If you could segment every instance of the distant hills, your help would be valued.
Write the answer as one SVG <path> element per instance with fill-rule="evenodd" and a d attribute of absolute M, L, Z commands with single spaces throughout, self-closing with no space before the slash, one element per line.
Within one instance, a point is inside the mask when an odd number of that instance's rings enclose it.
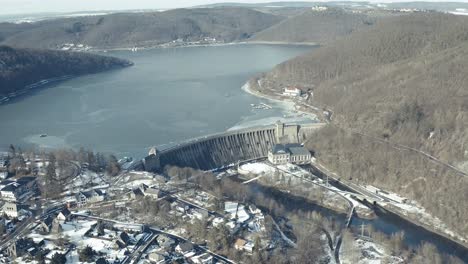
<path fill-rule="evenodd" d="M 357 32 L 324 47 L 319 48 L 305 55 L 283 63 L 264 76 L 270 87 L 278 90 L 287 85 L 295 85 L 311 88 L 314 92 L 314 101 L 335 110 L 335 117 L 352 127 L 373 131 L 379 135 L 386 134 L 408 144 L 419 147 L 425 147 L 442 154 L 448 159 L 463 160 L 462 140 L 468 140 L 468 131 L 460 120 L 468 121 L 467 96 L 468 80 L 465 76 L 468 65 L 468 17 L 436 13 L 417 13 L 415 14 L 388 18 L 377 22 L 373 27 Z M 408 104 L 416 104 L 421 112 L 405 117 Z M 461 133 L 456 137 L 445 138 L 439 135 L 449 132 L 450 127 L 450 133 Z M 425 143 L 430 132 L 434 132 L 431 142 Z"/>
<path fill-rule="evenodd" d="M 332 7 L 325 10 L 313 10 L 309 7 L 286 7 L 282 8 L 268 7 L 248 8 L 247 7 L 220 7 L 185 9 L 178 9 L 160 12 L 115 13 L 115 14 L 52 19 L 31 23 L 0 23 L 0 44 L 25 48 L 62 49 L 65 44 L 73 44 L 98 49 L 149 47 L 175 43 L 184 43 L 202 41 L 207 39 L 217 43 L 249 41 L 262 42 L 286 42 L 314 43 L 323 44 L 363 28 L 370 27 L 381 14 L 375 14 L 369 15 L 364 12 L 355 12 Z"/>
<path fill-rule="evenodd" d="M 42 80 L 71 75 L 74 76 L 95 73 L 107 70 L 129 66 L 133 63 L 121 59 L 90 54 L 74 52 L 52 51 L 13 48 L 5 46 L 0 46 L 0 97 L 23 90 L 27 86 Z"/>
<path fill-rule="evenodd" d="M 323 11 L 317 11 L 309 9 L 298 15 L 286 19 L 275 25 L 255 34 L 251 39 L 253 41 L 280 42 L 305 42 L 310 42 L 322 44 L 335 40 L 342 36 L 350 34 L 355 31 L 373 25 L 376 19 L 365 14 L 351 12 L 336 8 L 330 8 Z"/>
<path fill-rule="evenodd" d="M 161 12 L 121 13 L 99 16 L 93 16 L 53 19 L 30 24 L 22 24 L 0 23 L 0 44 L 16 47 L 41 48 L 56 49 L 67 43 L 80 44 L 102 49 L 111 48 L 131 48 L 137 46 L 152 46 L 177 40 L 188 41 L 197 41 L 207 38 L 213 38 L 221 42 L 230 42 L 244 40 L 250 38 L 253 34 L 269 27 L 284 19 L 280 16 L 260 12 L 245 8 L 228 7 L 222 8 L 177 9 Z"/>

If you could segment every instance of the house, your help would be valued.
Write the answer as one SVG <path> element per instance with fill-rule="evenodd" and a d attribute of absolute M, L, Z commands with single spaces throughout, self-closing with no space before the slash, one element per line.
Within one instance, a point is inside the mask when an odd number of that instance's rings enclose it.
<path fill-rule="evenodd" d="M 161 197 L 162 195 L 160 190 L 159 189 L 149 188 L 144 192 L 145 196 L 148 196 L 152 198 L 157 199 Z"/>
<path fill-rule="evenodd" d="M 125 232 L 121 232 L 117 237 L 115 241 L 114 242 L 115 248 L 118 249 L 126 248 L 127 246 L 131 244 L 132 240 L 129 235 Z"/>
<path fill-rule="evenodd" d="M 97 190 L 93 190 L 85 192 L 80 192 L 76 195 L 77 205 L 80 207 L 87 205 L 89 203 L 94 203 L 102 201 L 105 199 L 105 192 L 101 191 L 103 190 L 95 189 Z"/>
<path fill-rule="evenodd" d="M 161 248 L 171 248 L 175 243 L 175 241 L 174 240 L 170 238 L 165 235 L 159 235 L 156 239 L 156 240 L 158 244 Z"/>
<path fill-rule="evenodd" d="M 294 87 L 288 86 L 283 89 L 283 95 L 293 97 L 297 97 L 302 95 L 302 90 L 296 87 Z"/>
<path fill-rule="evenodd" d="M 194 249 L 193 244 L 189 242 L 184 242 L 179 244 L 178 244 L 176 248 L 175 247 L 175 251 L 183 255 L 185 255 L 193 251 Z"/>
<path fill-rule="evenodd" d="M 48 234 L 51 232 L 52 228 L 52 224 L 54 220 L 55 219 L 51 216 L 48 216 L 48 217 L 41 221 L 39 225 L 38 229 L 41 233 Z"/>
<path fill-rule="evenodd" d="M 34 242 L 30 239 L 21 238 L 10 244 L 12 245 L 10 245 L 7 249 L 7 253 L 11 258 L 15 258 L 20 257 L 26 254 L 31 248 L 35 248 L 36 246 Z"/>
<path fill-rule="evenodd" d="M 234 248 L 237 250 L 243 250 L 245 245 L 247 244 L 247 241 L 243 239 L 239 238 L 235 241 L 234 246 Z"/>
<path fill-rule="evenodd" d="M 144 191 L 140 188 L 135 188 L 134 190 L 133 188 L 129 195 L 131 199 L 136 199 L 140 197 L 144 197 Z"/>
<path fill-rule="evenodd" d="M 48 216 L 48 217 L 39 223 L 39 227 L 38 228 L 41 233 L 46 234 L 60 234 L 63 230 L 60 221 L 55 218 L 51 216 Z"/>
<path fill-rule="evenodd" d="M 18 205 L 19 204 L 17 204 L 13 202 L 6 202 L 4 205 L 2 210 L 4 214 L 11 218 L 18 218 L 20 209 Z"/>
<path fill-rule="evenodd" d="M 253 243 L 249 241 L 249 242 L 246 243 L 243 248 L 246 252 L 251 253 L 253 252 L 254 247 L 254 243 Z"/>
<path fill-rule="evenodd" d="M 276 165 L 281 164 L 291 163 L 296 164 L 307 164 L 311 162 L 312 157 L 311 152 L 304 147 L 299 144 L 275 144 L 269 152 L 268 155 L 268 160 L 272 163 Z"/>
<path fill-rule="evenodd" d="M 193 217 L 199 219 L 199 220 L 206 219 L 209 217 L 209 212 L 205 210 L 199 209 L 193 209 L 191 213 Z"/>
<path fill-rule="evenodd" d="M 201 255 L 195 256 L 191 258 L 191 261 L 196 264 L 212 264 L 213 262 L 213 258 L 210 254 L 206 253 L 204 253 Z"/>
<path fill-rule="evenodd" d="M 12 183 L 7 185 L 0 190 L 0 192 L 2 200 L 14 202 L 17 202 L 22 194 L 23 194 L 23 188 L 18 183 L 14 182 Z"/>
<path fill-rule="evenodd" d="M 66 208 L 64 208 L 57 214 L 56 218 L 59 222 L 63 223 L 70 220 L 71 216 L 71 212 Z"/>
<path fill-rule="evenodd" d="M 166 257 L 162 254 L 158 252 L 153 252 L 148 255 L 148 260 L 155 263 L 165 263 L 165 259 Z"/>
<path fill-rule="evenodd" d="M 236 250 L 243 250 L 247 252 L 252 253 L 253 251 L 254 245 L 253 243 L 240 238 L 238 238 L 235 243 L 234 246 Z"/>

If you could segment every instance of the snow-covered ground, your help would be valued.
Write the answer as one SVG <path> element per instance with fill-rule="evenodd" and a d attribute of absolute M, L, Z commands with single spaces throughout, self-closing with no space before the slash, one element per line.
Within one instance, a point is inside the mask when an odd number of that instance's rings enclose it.
<path fill-rule="evenodd" d="M 405 263 L 403 259 L 396 256 L 391 255 L 386 251 L 384 247 L 376 243 L 369 239 L 365 238 L 358 238 L 353 241 L 354 245 L 347 245 L 343 244 L 340 251 L 340 260 L 342 264 L 398 264 Z"/>
<path fill-rule="evenodd" d="M 275 171 L 275 169 L 269 165 L 264 163 L 250 163 L 240 166 L 240 167 L 238 171 L 241 174 L 250 174 L 248 173 L 257 174 L 268 174 L 266 173 L 273 174 Z"/>

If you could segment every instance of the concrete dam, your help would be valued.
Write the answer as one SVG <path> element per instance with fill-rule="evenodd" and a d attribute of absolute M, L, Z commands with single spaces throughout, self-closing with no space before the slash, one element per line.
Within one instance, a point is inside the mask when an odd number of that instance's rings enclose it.
<path fill-rule="evenodd" d="M 256 128 L 252 128 L 226 132 L 192 140 L 182 143 L 178 145 L 161 151 L 155 148 L 151 149 L 149 154 L 144 160 L 145 171 L 160 172 L 167 166 L 189 167 L 202 170 L 211 170 L 224 167 L 238 162 L 268 157 L 268 152 L 276 143 L 300 143 L 315 129 L 324 125 L 321 123 L 315 123 L 303 125 L 291 124 L 284 124 L 279 122 L 274 125 Z"/>

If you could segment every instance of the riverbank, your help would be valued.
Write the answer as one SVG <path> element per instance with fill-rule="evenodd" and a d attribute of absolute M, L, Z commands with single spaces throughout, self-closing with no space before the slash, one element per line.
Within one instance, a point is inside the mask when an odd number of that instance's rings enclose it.
<path fill-rule="evenodd" d="M 11 100 L 17 97 L 25 94 L 32 91 L 33 90 L 37 90 L 46 86 L 49 85 L 62 81 L 70 79 L 74 77 L 76 77 L 72 75 L 66 75 L 64 76 L 47 79 L 41 80 L 35 83 L 28 85 L 23 89 L 13 92 L 10 93 L 6 95 L 0 95 L 0 105 L 6 103 Z"/>

